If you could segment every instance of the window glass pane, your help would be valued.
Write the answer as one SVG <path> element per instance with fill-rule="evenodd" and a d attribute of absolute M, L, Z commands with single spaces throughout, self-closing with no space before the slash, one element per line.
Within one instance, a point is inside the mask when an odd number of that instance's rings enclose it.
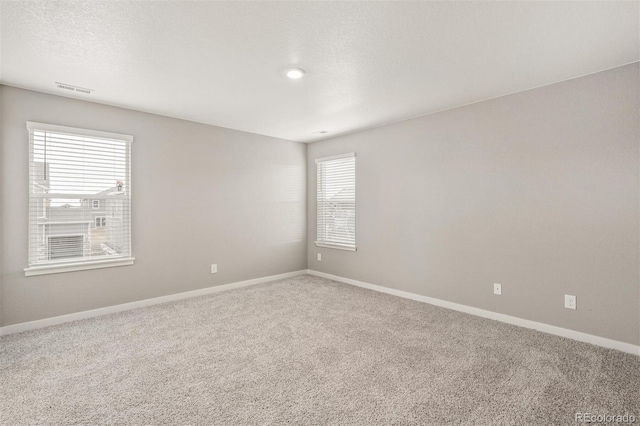
<path fill-rule="evenodd" d="M 355 248 L 355 155 L 338 158 L 323 160 L 317 160 L 317 242 L 319 243 L 347 248 Z"/>

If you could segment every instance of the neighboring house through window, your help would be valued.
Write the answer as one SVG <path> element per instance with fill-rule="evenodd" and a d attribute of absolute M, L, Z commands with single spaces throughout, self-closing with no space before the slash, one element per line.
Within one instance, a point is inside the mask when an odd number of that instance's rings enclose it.
<path fill-rule="evenodd" d="M 30 183 L 29 190 L 29 267 L 25 269 L 26 276 L 100 267 L 132 264 L 131 241 L 131 145 L 133 140 L 132 136 L 38 123 L 28 122 L 29 140 Z"/>
<path fill-rule="evenodd" d="M 317 235 L 316 246 L 356 251 L 356 246 L 355 219 L 356 219 L 355 198 L 356 179 L 355 170 L 355 153 L 350 153 L 329 157 L 316 159 L 317 171 Z"/>

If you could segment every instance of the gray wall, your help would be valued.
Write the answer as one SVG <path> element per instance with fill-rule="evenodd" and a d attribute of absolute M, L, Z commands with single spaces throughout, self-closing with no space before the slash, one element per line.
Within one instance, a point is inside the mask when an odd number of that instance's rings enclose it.
<path fill-rule="evenodd" d="M 639 209 L 639 152 L 640 71 L 637 63 L 577 79 L 312 144 L 308 148 L 308 265 L 311 269 L 631 343 L 640 344 Z M 357 252 L 315 248 L 313 243 L 316 235 L 316 182 L 314 158 L 353 151 L 357 154 Z M 577 295 L 577 311 L 563 309 L 564 294 Z M 492 283 L 502 283 L 503 296 L 492 295 Z M 323 254 L 322 263 L 315 260 L 318 252 Z"/>
<path fill-rule="evenodd" d="M 2 233 L 3 235 L 3 188 L 2 181 L 4 180 L 2 172 L 3 168 L 3 144 L 2 121 L 2 101 L 3 95 L 2 87 L 0 84 L 0 179 L 1 177 L 0 184 L 0 327 L 3 323 L 3 295 L 4 291 L 3 284 L 3 269 L 2 264 L 3 242 Z"/>
<path fill-rule="evenodd" d="M 2 247 L 3 315 L 0 324 L 7 325 L 286 272 L 306 269 L 306 144 L 288 141 L 103 105 L 2 86 L 0 136 L 3 141 L 1 156 Z M 136 263 L 130 266 L 39 276 L 25 277 L 23 270 L 27 265 L 27 213 L 28 147 L 27 120 L 134 135 L 132 168 L 133 186 L 133 248 Z M 210 274 L 210 263 L 218 263 L 219 274 Z"/>

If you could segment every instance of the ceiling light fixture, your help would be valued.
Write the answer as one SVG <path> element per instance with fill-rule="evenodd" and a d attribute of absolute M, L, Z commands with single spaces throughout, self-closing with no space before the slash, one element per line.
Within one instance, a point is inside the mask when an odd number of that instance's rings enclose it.
<path fill-rule="evenodd" d="M 311 133 L 312 135 L 319 134 L 325 134 L 329 133 L 325 130 L 318 130 L 320 131 L 316 131 Z"/>
<path fill-rule="evenodd" d="M 286 70 L 286 76 L 291 79 L 299 79 L 304 76 L 305 72 L 303 69 L 299 68 L 290 68 Z"/>

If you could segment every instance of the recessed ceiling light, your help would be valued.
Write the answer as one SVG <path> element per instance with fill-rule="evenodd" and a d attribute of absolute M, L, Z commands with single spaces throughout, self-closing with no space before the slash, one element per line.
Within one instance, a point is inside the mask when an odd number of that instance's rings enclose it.
<path fill-rule="evenodd" d="M 305 72 L 303 69 L 299 68 L 290 68 L 286 70 L 286 76 L 291 79 L 299 79 L 304 76 Z"/>

